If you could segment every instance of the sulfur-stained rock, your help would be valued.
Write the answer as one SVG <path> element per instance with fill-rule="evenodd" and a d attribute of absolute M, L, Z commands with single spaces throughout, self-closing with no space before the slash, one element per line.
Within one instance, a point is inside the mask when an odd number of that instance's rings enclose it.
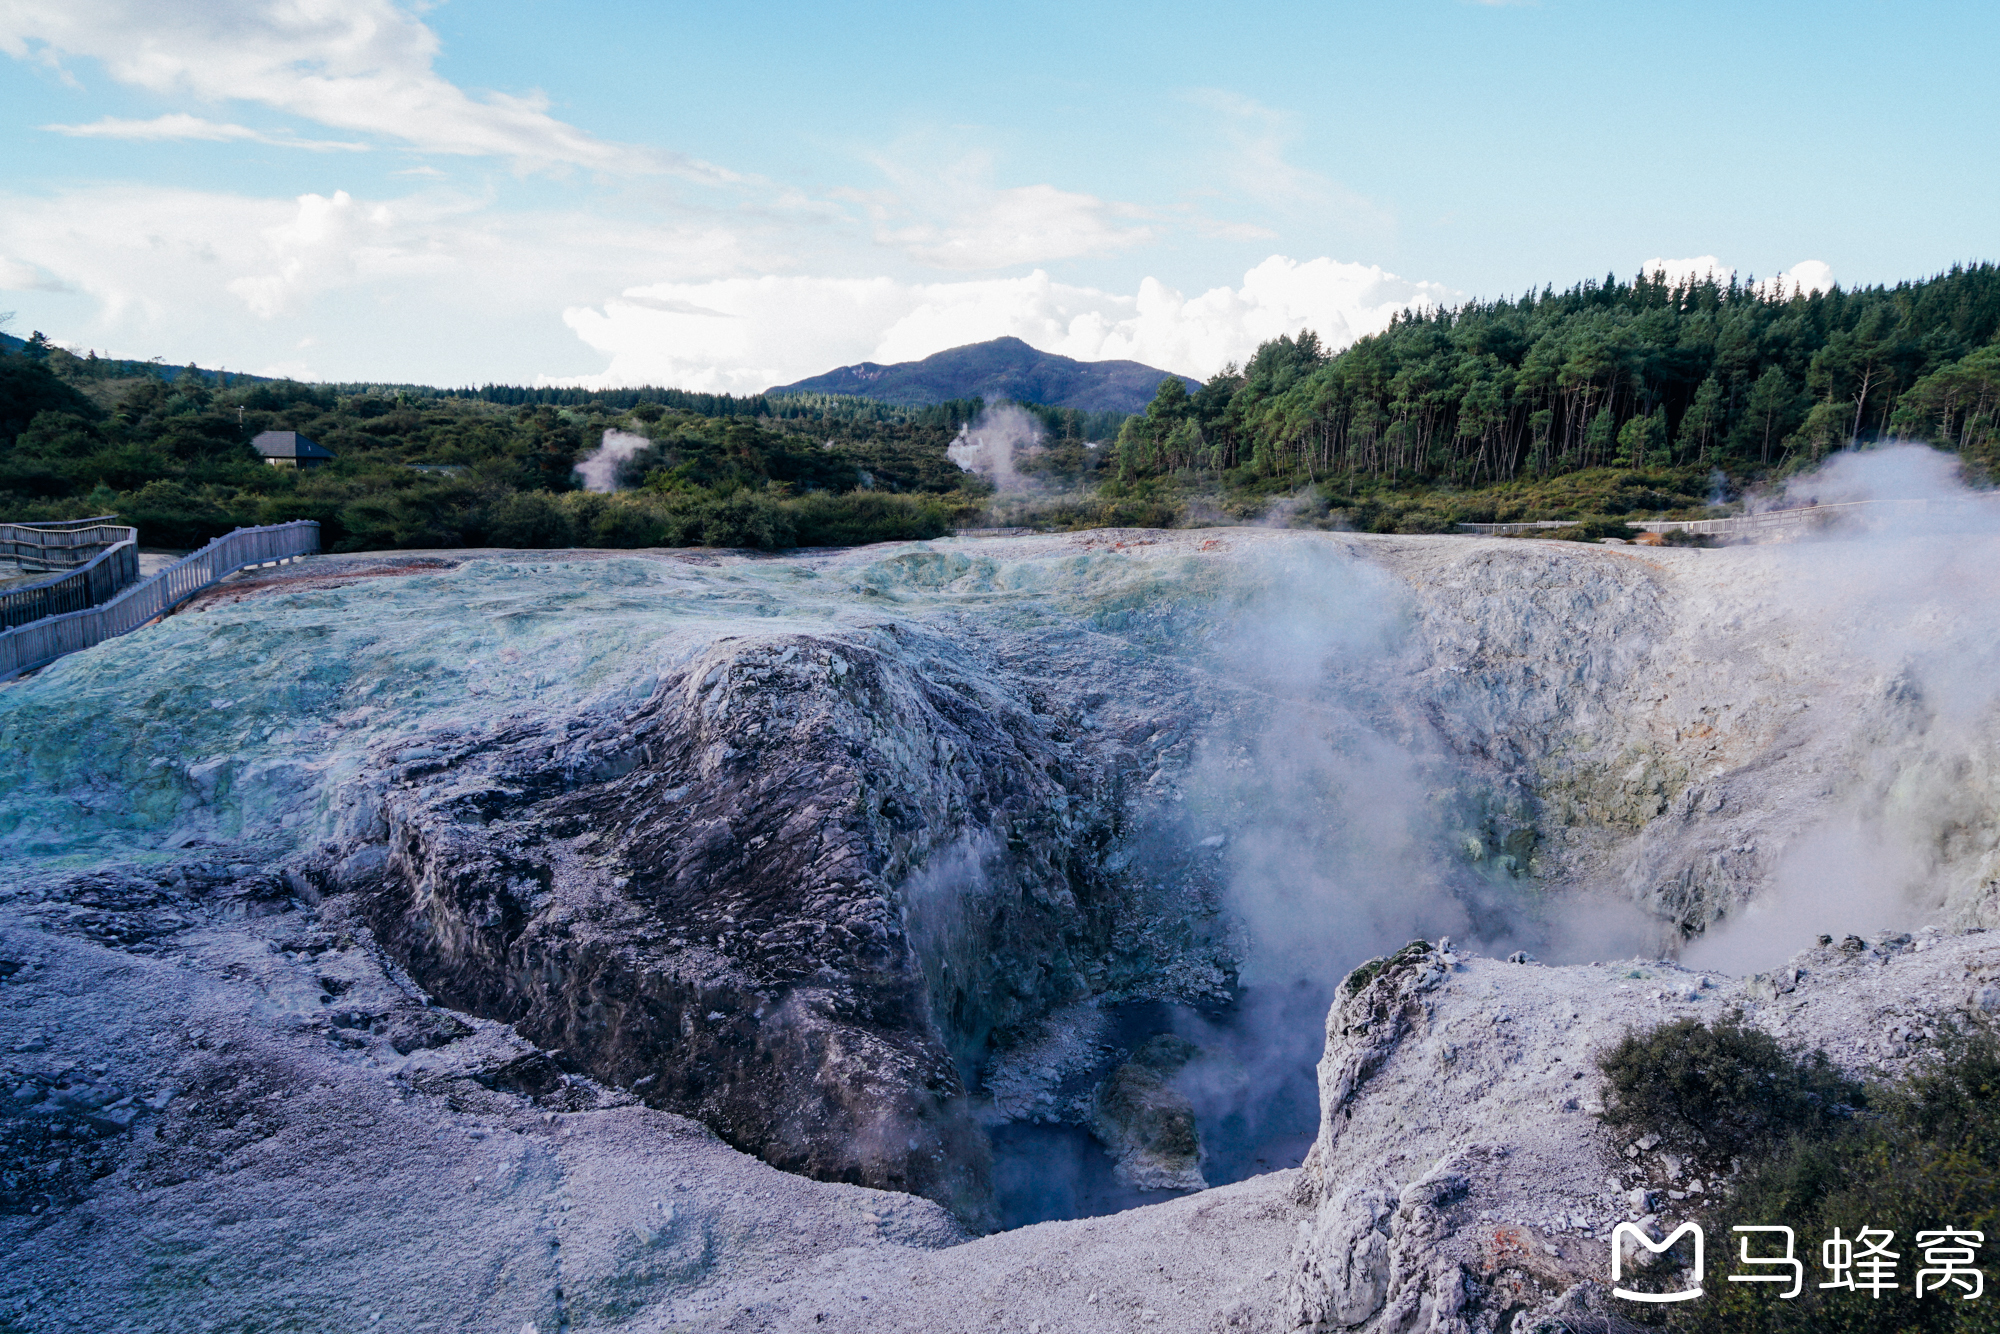
<path fill-rule="evenodd" d="M 1113 1156 L 1118 1180 L 1140 1190 L 1200 1190 L 1208 1186 L 1201 1173 L 1202 1147 L 1196 1113 L 1190 1100 L 1171 1085 L 1172 1076 L 1199 1053 L 1192 1042 L 1172 1034 L 1159 1034 L 1147 1040 L 1101 1082 L 1092 1099 L 1091 1127 Z"/>

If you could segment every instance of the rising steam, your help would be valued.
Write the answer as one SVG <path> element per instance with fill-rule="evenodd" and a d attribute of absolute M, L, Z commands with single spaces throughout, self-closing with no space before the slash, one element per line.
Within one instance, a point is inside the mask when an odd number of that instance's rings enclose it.
<path fill-rule="evenodd" d="M 1222 835 L 1230 904 L 1248 934 L 1245 983 L 1287 984 L 1305 979 L 1329 985 L 1359 961 L 1423 935 L 1466 930 L 1466 914 L 1448 892 L 1425 770 L 1435 765 L 1438 750 L 1424 728 L 1393 735 L 1378 725 L 1388 710 L 1380 688 L 1404 654 L 1400 594 L 1388 576 L 1341 551 L 1315 546 L 1270 552 L 1257 561 L 1226 615 L 1210 668 L 1238 698 L 1208 737 L 1188 788 L 1193 812 Z"/>
<path fill-rule="evenodd" d="M 647 437 L 607 428 L 603 433 L 599 447 L 575 465 L 574 472 L 581 478 L 586 492 L 611 493 L 621 489 L 620 472 L 623 465 L 653 443 Z"/>
<path fill-rule="evenodd" d="M 1776 777 L 1768 799 L 1812 812 L 1774 853 L 1768 882 L 1744 910 L 1689 946 L 1684 956 L 1695 965 L 1740 972 L 1772 966 L 1824 935 L 1906 930 L 1945 918 L 1989 925 L 2000 854 L 1992 847 L 2000 783 L 1992 762 L 2000 719 L 2000 568 L 1993 559 L 2000 532 L 2000 501 L 1962 485 L 1956 458 L 1925 447 L 1900 446 L 1840 454 L 1785 488 L 1788 502 L 1853 505 L 1836 524 L 1773 552 L 1772 621 L 1749 630 L 1799 644 L 1802 658 L 1824 674 L 1823 701 L 1802 699 L 1792 735 L 1831 756 L 1805 792 L 1785 791 Z M 1845 735 L 1859 714 L 1867 733 Z"/>
<path fill-rule="evenodd" d="M 1029 490 L 1017 467 L 1018 459 L 1040 446 L 1044 435 L 1040 421 L 1020 407 L 1008 402 L 984 409 L 974 421 L 965 425 L 948 447 L 948 457 L 963 470 L 977 474 L 993 484 L 997 492 L 1003 495 Z"/>

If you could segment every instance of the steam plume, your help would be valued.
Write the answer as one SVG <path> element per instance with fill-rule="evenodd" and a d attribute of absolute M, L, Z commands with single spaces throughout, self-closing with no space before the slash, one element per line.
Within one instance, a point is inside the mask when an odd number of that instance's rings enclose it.
<path fill-rule="evenodd" d="M 1043 437 L 1041 422 L 1016 404 L 1002 403 L 982 411 L 976 420 L 961 427 L 958 435 L 948 447 L 948 457 L 963 470 L 974 473 L 993 483 L 998 493 L 1007 494 L 1029 489 L 1016 466 L 1017 452 L 1039 447 Z"/>
<path fill-rule="evenodd" d="M 1830 527 L 1770 553 L 1775 567 L 1770 622 L 1748 632 L 1795 642 L 1824 685 L 1798 703 L 1792 735 L 1818 755 L 1812 790 L 1792 792 L 1775 779 L 1766 799 L 1808 812 L 1772 854 L 1769 878 L 1756 900 L 1686 949 L 1689 963 L 1730 971 L 1749 971 L 1781 962 L 1818 936 L 1910 929 L 1942 918 L 1991 925 L 1994 878 L 2000 869 L 1991 841 L 2000 820 L 2000 787 L 1991 766 L 2000 696 L 2000 575 L 1992 559 L 2000 533 L 2000 501 L 1962 485 L 1954 457 L 1917 445 L 1836 454 L 1819 469 L 1787 484 L 1787 501 L 1860 505 Z"/>
<path fill-rule="evenodd" d="M 619 473 L 623 464 L 651 445 L 649 438 L 613 429 L 605 429 L 599 447 L 575 466 L 574 470 L 583 480 L 584 489 L 591 492 L 610 493 L 621 489 Z"/>

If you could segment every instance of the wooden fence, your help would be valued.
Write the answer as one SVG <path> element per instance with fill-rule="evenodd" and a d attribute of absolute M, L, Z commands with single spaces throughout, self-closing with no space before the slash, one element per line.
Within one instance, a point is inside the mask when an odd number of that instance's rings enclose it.
<path fill-rule="evenodd" d="M 119 523 L 116 514 L 79 520 L 20 523 L 0 523 L 0 560 L 11 560 L 25 570 L 38 571 L 72 569 L 86 563 L 117 542 L 137 536 L 135 530 Z"/>
<path fill-rule="evenodd" d="M 135 541 L 128 539 L 104 550 L 80 568 L 46 579 L 0 592 L 0 630 L 20 626 L 55 615 L 101 606 L 139 579 L 139 566 Z"/>
<path fill-rule="evenodd" d="M 1967 499 L 1934 500 L 1922 499 L 1894 499 L 1811 505 L 1713 519 L 1669 521 L 1630 521 L 1628 527 L 1659 533 L 1674 531 L 1721 536 L 1764 536 L 1798 529 L 1824 526 L 1842 519 L 1886 519 L 1901 515 L 1951 512 L 1980 505 L 1979 501 Z"/>
<path fill-rule="evenodd" d="M 0 681 L 140 627 L 240 569 L 315 554 L 319 549 L 319 524 L 310 520 L 279 525 L 235 530 L 98 606 L 51 616 L 0 632 Z"/>
<path fill-rule="evenodd" d="M 1514 536 L 1531 533 L 1542 530 L 1575 526 L 1575 520 L 1545 520 L 1498 523 L 1460 523 L 1456 526 L 1459 530 L 1487 535 Z"/>

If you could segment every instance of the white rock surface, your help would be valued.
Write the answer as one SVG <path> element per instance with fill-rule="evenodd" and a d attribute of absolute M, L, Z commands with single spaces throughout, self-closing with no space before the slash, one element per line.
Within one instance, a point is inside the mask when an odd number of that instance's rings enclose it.
<path fill-rule="evenodd" d="M 0 1070 L 10 1178 L 0 1224 L 0 1318 L 24 1330 L 269 1328 L 1041 1330 L 1473 1327 L 1508 1310 L 1591 1307 L 1605 1228 L 1662 1192 L 1674 1165 L 1606 1143 L 1591 1111 L 1593 1054 L 1629 1027 L 1743 1003 L 1759 1024 L 1856 1067 L 1905 1061 L 1943 1010 L 2000 1011 L 2000 961 L 1980 934 L 1796 957 L 1785 935 L 2000 922 L 1993 745 L 1994 545 L 1988 538 L 1695 551 L 1226 530 L 947 542 L 783 557 L 499 553 L 324 559 L 287 581 L 243 580 L 168 621 L 0 689 L 0 840 Z M 852 635 L 888 646 L 898 625 L 982 643 L 981 671 L 1059 674 L 1078 700 L 1077 736 L 1126 736 L 1138 810 L 1186 814 L 1172 858 L 1114 843 L 1100 865 L 1172 898 L 1190 885 L 1280 880 L 1311 862 L 1274 856 L 1269 813 L 1312 823 L 1289 793 L 1380 752 L 1389 820 L 1335 813 L 1388 850 L 1368 913 L 1290 904 L 1230 937 L 1240 962 L 1291 925 L 1335 972 L 1405 923 L 1383 905 L 1454 908 L 1490 949 L 1580 957 L 1741 920 L 1785 892 L 1822 903 L 1753 928 L 1744 981 L 1661 962 L 1554 967 L 1416 955 L 1334 1009 L 1321 1079 L 1325 1123 L 1306 1166 L 1112 1217 L 1038 1226 L 971 1242 L 928 1200 L 783 1175 L 624 1091 L 566 1073 L 502 1024 L 439 1011 L 365 932 L 313 907 L 295 870 L 311 849 L 339 846 L 354 880 L 382 871 L 384 801 L 415 792 L 444 763 L 519 730 L 625 717 L 671 673 L 773 635 Z M 1091 1030 L 1083 1023 L 995 1083 L 996 1106 L 1039 1110 Z M 1159 953 L 1183 993 L 1219 988 L 1225 964 L 1199 947 Z M 1303 651 L 1253 633 L 1274 623 L 1311 633 Z M 1326 742 L 1309 766 L 1280 765 L 1299 737 Z M 1381 831 L 1401 819 L 1429 842 L 1412 852 Z M 1272 614 L 1332 586 L 1311 617 Z M 119 898 L 142 874 L 159 892 Z"/>
<path fill-rule="evenodd" d="M 1923 1052 L 1943 1024 L 1979 1014 L 1981 992 L 2000 976 L 2000 939 L 1989 933 L 1928 934 L 1810 948 L 1773 978 L 1715 979 L 1662 960 L 1551 967 L 1410 948 L 1344 996 L 1332 1009 L 1320 1072 L 1323 1124 L 1300 1174 L 1297 1195 L 1313 1212 L 1299 1224 L 1280 1321 L 1282 1330 L 1470 1333 L 1512 1311 L 1602 1310 L 1610 1231 L 1619 1222 L 1650 1217 L 1671 1231 L 1679 1195 L 1701 1194 L 1656 1135 L 1615 1143 L 1594 1113 L 1603 1111 L 1595 1059 L 1626 1034 L 1689 1016 L 1712 1021 L 1734 1012 L 1793 1047 L 1823 1050 L 1849 1074 L 1896 1073 Z"/>

